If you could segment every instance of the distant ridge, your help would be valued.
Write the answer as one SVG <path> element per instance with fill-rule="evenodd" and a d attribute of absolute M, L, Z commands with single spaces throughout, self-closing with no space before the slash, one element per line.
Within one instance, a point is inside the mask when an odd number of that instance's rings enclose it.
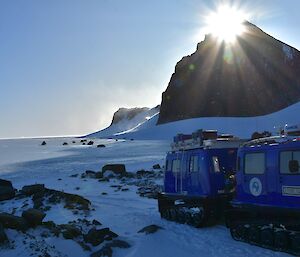
<path fill-rule="evenodd" d="M 88 135 L 86 136 L 93 137 L 111 137 L 115 135 L 113 134 L 121 133 L 127 131 L 129 131 L 135 128 L 149 119 L 154 115 L 160 112 L 159 111 L 160 106 L 158 104 L 156 107 L 152 108 L 145 107 L 139 108 L 138 107 L 134 108 L 119 108 L 114 114 L 110 126 L 104 129 Z"/>

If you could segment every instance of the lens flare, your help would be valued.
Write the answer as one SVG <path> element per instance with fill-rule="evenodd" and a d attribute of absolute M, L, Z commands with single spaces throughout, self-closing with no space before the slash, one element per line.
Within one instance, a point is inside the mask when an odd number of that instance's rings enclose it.
<path fill-rule="evenodd" d="M 219 40 L 227 42 L 234 42 L 237 36 L 243 33 L 245 29 L 243 23 L 248 17 L 246 13 L 233 6 L 225 5 L 221 5 L 223 6 L 219 6 L 215 12 L 211 12 L 206 18 L 205 21 L 207 25 L 205 31 L 206 33 L 211 34 L 218 38 Z"/>

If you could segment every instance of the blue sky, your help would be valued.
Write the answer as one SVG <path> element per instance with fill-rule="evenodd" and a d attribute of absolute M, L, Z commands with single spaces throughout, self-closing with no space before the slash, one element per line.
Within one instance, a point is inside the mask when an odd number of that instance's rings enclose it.
<path fill-rule="evenodd" d="M 109 125 L 113 114 L 119 107 L 154 106 L 160 103 L 162 91 L 166 88 L 177 61 L 195 51 L 197 42 L 201 41 L 204 37 L 200 32 L 204 25 L 203 18 L 208 12 L 224 1 L 164 0 L 143 1 L 139 0 L 100 0 L 96 1 L 58 0 L 0 0 L 0 116 L 1 120 L 0 137 L 42 136 L 51 135 L 75 135 L 89 133 Z M 300 0 L 273 0 L 257 1 L 227 1 L 252 12 L 251 21 L 273 36 L 295 47 L 300 50 L 300 36 L 299 32 L 300 18 L 298 11 L 300 7 Z"/>

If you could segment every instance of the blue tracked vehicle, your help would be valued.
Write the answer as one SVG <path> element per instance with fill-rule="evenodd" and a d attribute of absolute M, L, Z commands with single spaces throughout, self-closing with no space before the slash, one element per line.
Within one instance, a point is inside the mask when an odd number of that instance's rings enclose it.
<path fill-rule="evenodd" d="M 234 187 L 234 183 L 227 183 L 235 172 L 236 164 L 237 150 L 242 141 L 239 139 L 229 135 L 217 135 L 217 131 L 204 131 L 200 130 L 190 135 L 177 134 L 171 146 L 172 150 L 167 155 L 166 159 L 164 185 L 164 192 L 158 196 L 158 200 L 159 210 L 162 218 L 182 223 L 186 223 L 198 227 L 212 225 L 222 217 L 224 211 L 227 207 L 229 202 L 232 198 L 232 194 Z"/>
<path fill-rule="evenodd" d="M 233 209 L 226 211 L 226 222 L 234 239 L 274 250 L 287 252 L 300 257 L 300 147 L 300 138 L 295 137 L 295 133 L 290 133 L 294 136 L 282 136 L 259 139 L 248 142 L 238 149 L 238 157 L 236 179 L 236 194 L 234 198 L 231 202 Z"/>

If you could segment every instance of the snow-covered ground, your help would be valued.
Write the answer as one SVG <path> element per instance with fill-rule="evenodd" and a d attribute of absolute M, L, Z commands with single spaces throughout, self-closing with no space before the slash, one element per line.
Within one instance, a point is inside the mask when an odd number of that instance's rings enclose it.
<path fill-rule="evenodd" d="M 220 225 L 210 228 L 198 229 L 185 225 L 162 220 L 158 212 L 156 200 L 141 197 L 136 193 L 137 187 L 133 185 L 126 185 L 127 191 L 116 190 L 113 186 L 121 182 L 113 179 L 109 182 L 99 182 L 95 179 L 83 179 L 79 177 L 70 177 L 70 175 L 83 173 L 87 169 L 97 171 L 106 163 L 124 163 L 128 171 L 135 172 L 140 169 L 151 169 L 152 165 L 158 163 L 163 165 L 165 154 L 169 147 L 169 141 L 133 141 L 97 140 L 96 144 L 105 144 L 106 148 L 99 148 L 95 146 L 84 146 L 78 143 L 79 139 L 66 138 L 46 139 L 47 146 L 40 146 L 42 139 L 0 140 L 0 178 L 11 180 L 14 186 L 18 189 L 25 185 L 36 183 L 44 183 L 47 187 L 81 195 L 91 201 L 93 210 L 86 216 L 88 220 L 97 219 L 106 227 L 117 233 L 121 238 L 133 246 L 128 249 L 113 248 L 113 256 L 143 257 L 158 256 L 164 257 L 195 256 L 288 256 L 287 254 L 275 252 L 232 240 L 228 231 L 224 226 Z M 76 243 L 72 240 L 52 237 L 43 238 L 38 235 L 38 230 L 29 230 L 29 234 L 37 237 L 31 240 L 33 244 L 49 246 L 51 256 L 90 256 L 91 252 L 85 251 Z M 23 243 L 24 234 L 9 229 L 7 233 L 10 240 L 15 240 L 13 249 L 2 247 L 0 251 L 0 257 L 15 256 L 39 256 L 29 245 Z M 71 220 L 84 217 L 84 213 L 75 214 L 58 204 L 48 211 L 45 220 L 52 220 L 59 224 L 66 223 Z M 165 228 L 153 234 L 146 235 L 136 232 L 150 224 L 155 224 Z M 11 212 L 13 207 L 21 204 L 18 199 L 0 203 L 0 211 Z M 62 142 L 69 142 L 68 146 L 62 146 Z M 16 215 L 20 215 L 20 211 L 16 210 Z M 75 145 L 71 142 L 76 139 Z"/>

